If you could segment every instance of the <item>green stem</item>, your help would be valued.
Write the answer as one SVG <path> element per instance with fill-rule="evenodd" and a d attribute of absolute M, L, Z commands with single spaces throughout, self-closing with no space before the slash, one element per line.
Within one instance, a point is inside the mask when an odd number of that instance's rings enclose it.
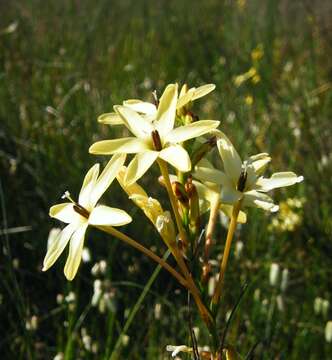
<path fill-rule="evenodd" d="M 212 317 L 209 311 L 203 303 L 201 298 L 200 293 L 193 279 L 185 262 L 181 253 L 176 244 L 170 248 L 170 249 L 178 264 L 183 274 L 187 281 L 188 287 L 195 301 L 200 313 L 203 320 L 207 325 L 209 329 L 214 326 L 214 322 Z M 178 211 L 177 205 L 177 201 L 174 195 L 170 181 L 168 172 L 167 165 L 163 160 L 159 159 L 158 158 L 158 162 L 170 200 L 180 236 L 182 240 L 185 244 L 188 243 L 186 234 L 182 225 L 182 221 Z"/>

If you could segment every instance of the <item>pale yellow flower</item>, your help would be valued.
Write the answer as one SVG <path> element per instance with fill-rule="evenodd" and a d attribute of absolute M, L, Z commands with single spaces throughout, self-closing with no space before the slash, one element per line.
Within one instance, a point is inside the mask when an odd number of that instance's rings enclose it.
<path fill-rule="evenodd" d="M 92 145 L 89 150 L 92 154 L 104 154 L 108 155 L 117 153 L 136 154 L 130 163 L 124 180 L 127 183 L 133 183 L 145 174 L 145 173 L 158 158 L 163 159 L 180 171 L 185 172 L 191 170 L 191 164 L 189 156 L 186 150 L 181 146 L 177 144 L 199 136 L 205 134 L 219 126 L 219 121 L 207 120 L 201 120 L 185 126 L 181 126 L 174 129 L 178 93 L 177 84 L 172 84 L 167 86 L 160 100 L 157 112 L 153 120 L 147 119 L 132 109 L 126 106 L 114 106 L 116 113 L 120 115 L 126 127 L 132 132 L 135 137 L 130 137 L 119 139 L 100 141 Z"/>
<path fill-rule="evenodd" d="M 208 211 L 214 204 L 220 200 L 221 185 L 208 181 L 204 181 L 200 182 L 195 180 L 192 181 L 196 187 L 199 196 L 200 202 L 200 209 L 201 215 Z M 203 159 L 197 165 L 193 174 L 194 178 L 197 174 L 198 179 L 202 171 L 204 172 L 206 168 L 214 169 L 211 163 L 207 160 Z M 230 218 L 233 210 L 233 206 L 220 202 L 220 209 L 226 216 Z M 240 211 L 238 217 L 237 222 L 242 223 L 246 223 L 247 219 L 246 214 L 242 211 Z"/>
<path fill-rule="evenodd" d="M 283 172 L 275 173 L 269 178 L 265 178 L 261 176 L 264 170 L 271 159 L 267 153 L 262 153 L 249 157 L 249 159 L 243 162 L 229 139 L 221 132 L 217 130 L 218 138 L 217 145 L 224 167 L 224 171 L 208 168 L 201 167 L 195 174 L 197 178 L 203 181 L 208 181 L 216 184 L 221 185 L 221 201 L 225 204 L 234 204 L 238 201 L 242 200 L 242 206 L 255 206 L 272 212 L 277 211 L 279 207 L 273 203 L 273 199 L 265 193 L 277 188 L 289 186 L 303 181 L 303 176 L 298 176 L 292 172 Z"/>
<path fill-rule="evenodd" d="M 123 210 L 102 205 L 97 205 L 98 201 L 113 181 L 124 162 L 126 156 L 122 154 L 118 154 L 113 156 L 99 177 L 99 164 L 95 164 L 86 175 L 79 195 L 79 199 L 77 203 L 72 200 L 68 192 L 63 195 L 71 201 L 51 206 L 49 214 L 53 217 L 68 224 L 59 234 L 49 247 L 44 260 L 43 272 L 47 270 L 53 265 L 69 242 L 69 253 L 64 270 L 65 275 L 68 280 L 72 280 L 76 275 L 82 256 L 85 234 L 86 230 L 89 225 L 102 226 L 122 226 L 132 221 L 131 217 Z"/>
<path fill-rule="evenodd" d="M 209 84 L 203 85 L 197 88 L 194 87 L 189 89 L 186 84 L 182 86 L 176 106 L 177 111 L 192 102 L 212 92 L 215 88 L 215 84 Z M 122 105 L 131 109 L 138 113 L 148 121 L 152 122 L 157 118 L 158 109 L 156 105 L 152 103 L 143 101 L 138 99 L 131 99 L 123 101 Z M 112 112 L 103 114 L 98 117 L 98 122 L 111 125 L 125 125 L 125 123 L 120 115 L 116 112 Z"/>

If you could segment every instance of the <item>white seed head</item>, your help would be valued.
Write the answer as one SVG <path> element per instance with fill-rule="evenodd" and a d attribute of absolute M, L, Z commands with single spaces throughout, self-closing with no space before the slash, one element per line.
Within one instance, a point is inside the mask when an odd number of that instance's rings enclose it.
<path fill-rule="evenodd" d="M 275 263 L 272 263 L 270 269 L 270 274 L 269 278 L 270 282 L 270 285 L 275 287 L 277 285 L 279 278 L 280 267 L 279 264 Z"/>
<path fill-rule="evenodd" d="M 331 343 L 332 341 L 332 322 L 331 320 L 327 322 L 325 328 L 325 338 L 326 342 Z"/>

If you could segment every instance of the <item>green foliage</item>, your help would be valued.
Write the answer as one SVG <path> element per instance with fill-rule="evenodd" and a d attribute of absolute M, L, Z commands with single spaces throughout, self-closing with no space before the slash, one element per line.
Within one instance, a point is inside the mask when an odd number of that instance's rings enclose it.
<path fill-rule="evenodd" d="M 49 206 L 56 203 L 66 189 L 79 190 L 84 172 L 97 160 L 86 151 L 94 141 L 110 137 L 115 130 L 97 123 L 96 118 L 129 97 L 150 99 L 154 88 L 160 92 L 168 82 L 187 82 L 191 87 L 214 82 L 218 88 L 202 102 L 204 118 L 222 120 L 222 127 L 242 154 L 269 151 L 275 169 L 291 169 L 304 176 L 305 182 L 296 188 L 280 193 L 280 200 L 292 197 L 305 199 L 303 208 L 292 210 L 300 215 L 301 224 L 288 232 L 269 227 L 275 215 L 266 215 L 260 211 L 250 211 L 248 224 L 241 227 L 236 236 L 244 243 L 241 255 L 231 257 L 225 285 L 226 295 L 223 301 L 220 323 L 225 324 L 225 317 L 241 293 L 241 284 L 248 282 L 249 287 L 230 325 L 228 340 L 245 355 L 259 341 L 255 351 L 257 358 L 324 359 L 332 352 L 332 345 L 324 340 L 325 323 L 331 318 L 331 310 L 314 312 L 315 298 L 320 297 L 331 302 L 332 205 L 331 184 L 332 173 L 331 94 L 331 35 L 328 31 L 328 1 L 313 3 L 286 1 L 222 1 L 218 0 L 170 1 L 49 1 L 31 0 L 0 3 L 0 135 L 1 213 L 0 220 L 2 251 L 0 264 L 1 274 L 1 299 L 0 322 L 3 333 L 0 343 L 2 359 L 46 359 L 63 352 L 65 359 L 108 359 L 126 321 L 155 265 L 134 251 L 94 231 L 89 232 L 87 245 L 91 251 L 92 261 L 82 265 L 75 281 L 69 284 L 62 275 L 63 264 L 57 264 L 52 272 L 41 273 L 41 266 L 52 221 L 47 216 Z M 129 344 L 122 347 L 122 359 L 166 359 L 165 344 L 189 343 L 186 292 L 178 289 L 173 279 L 162 271 L 128 330 Z M 153 243 L 155 231 L 137 210 L 125 205 L 135 220 L 125 230 L 161 253 L 166 252 L 161 244 Z M 269 272 L 272 261 L 289 270 L 288 286 L 284 289 L 269 284 Z M 92 305 L 93 281 L 100 278 L 107 301 L 105 312 Z M 226 230 L 219 226 L 214 257 L 221 253 Z M 99 260 L 106 260 L 108 266 L 105 273 L 92 275 L 90 269 Z M 110 195 L 114 204 L 122 204 L 127 196 L 113 188 Z M 142 180 L 152 192 L 164 193 L 147 177 Z M 75 293 L 75 300 L 60 300 L 71 292 Z M 162 305 L 160 319 L 155 313 L 156 304 Z M 199 344 L 205 345 L 206 334 L 200 333 Z M 38 317 L 38 327 L 33 326 L 32 316 Z M 254 75 L 242 82 L 243 74 Z M 93 339 L 90 348 L 87 344 L 89 335 Z"/>

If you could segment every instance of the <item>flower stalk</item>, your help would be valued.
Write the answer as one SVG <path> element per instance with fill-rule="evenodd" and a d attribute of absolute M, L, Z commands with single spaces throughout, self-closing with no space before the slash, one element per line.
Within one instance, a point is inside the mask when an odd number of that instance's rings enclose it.
<path fill-rule="evenodd" d="M 241 208 L 242 201 L 240 200 L 234 205 L 230 223 L 228 230 L 225 247 L 220 265 L 220 270 L 218 279 L 214 293 L 212 299 L 212 307 L 216 307 L 219 303 L 224 279 L 228 261 L 229 256 L 232 242 L 236 228 L 237 223 L 237 219 Z"/>
<path fill-rule="evenodd" d="M 153 252 L 142 245 L 133 239 L 112 227 L 110 226 L 97 226 L 95 227 L 119 239 L 133 247 L 143 253 L 150 258 L 159 264 L 173 276 L 177 279 L 180 284 L 189 289 L 187 281 L 172 267 L 165 261 Z"/>

